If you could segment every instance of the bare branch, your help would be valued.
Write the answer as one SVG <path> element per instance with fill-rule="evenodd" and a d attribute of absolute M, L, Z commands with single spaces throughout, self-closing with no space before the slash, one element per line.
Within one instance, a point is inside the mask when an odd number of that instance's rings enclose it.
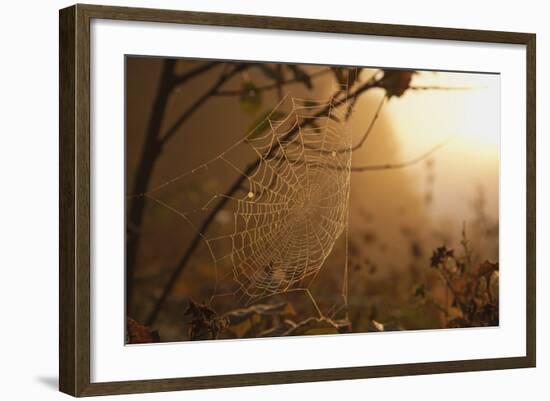
<path fill-rule="evenodd" d="M 386 170 L 397 169 L 411 166 L 418 163 L 427 158 L 449 142 L 450 138 L 445 141 L 437 145 L 421 155 L 413 159 L 404 162 L 398 163 L 391 163 L 375 165 L 359 166 L 351 166 L 350 171 L 353 172 L 360 172 L 373 171 Z M 325 166 L 329 169 L 339 171 L 343 171 L 347 169 L 347 167 L 341 166 Z M 303 160 L 299 160 L 290 160 L 291 163 L 301 165 L 305 163 Z M 314 163 L 310 165 L 313 167 L 321 167 L 324 165 L 320 163 Z M 276 160 L 284 160 L 283 158 L 277 157 Z M 349 149 L 345 151 L 349 151 Z"/>
<path fill-rule="evenodd" d="M 378 120 L 381 110 L 387 99 L 387 95 L 384 95 L 379 104 L 376 111 L 365 132 L 359 142 L 350 149 L 344 148 L 335 151 L 340 154 L 350 152 L 352 152 L 361 148 L 373 129 L 377 120 Z M 333 152 L 330 150 L 314 149 L 323 154 L 330 154 Z M 350 100 L 350 104 L 355 102 L 358 96 L 354 96 L 352 100 Z M 315 148 L 304 143 L 304 147 L 311 149 Z"/>
<path fill-rule="evenodd" d="M 377 165 L 355 166 L 351 166 L 351 172 L 360 172 L 382 170 L 394 169 L 398 169 L 410 166 L 418 163 L 424 160 L 444 146 L 449 142 L 450 138 L 445 141 L 435 146 L 428 151 L 417 157 L 413 159 L 404 162 L 398 163 L 390 163 Z"/>
<path fill-rule="evenodd" d="M 274 89 L 278 89 L 279 86 L 283 86 L 289 84 L 297 83 L 301 81 L 295 78 L 282 81 L 277 83 L 260 86 L 254 89 L 259 92 L 266 91 Z M 220 91 L 216 92 L 216 96 L 238 96 L 243 95 L 245 91 L 241 89 L 235 90 L 228 90 Z M 310 73 L 310 78 L 316 78 L 331 72 L 331 69 L 324 69 L 311 74 Z"/>
<path fill-rule="evenodd" d="M 199 75 L 206 72 L 219 65 L 221 65 L 224 63 L 216 62 L 208 62 L 201 65 L 183 74 L 174 76 L 172 85 L 177 86 L 182 84 Z"/>
<path fill-rule="evenodd" d="M 198 233 L 193 238 L 191 242 L 176 265 L 159 298 L 156 302 L 149 316 L 146 320 L 146 325 L 152 325 L 155 321 L 167 298 L 201 241 L 203 233 L 207 231 L 217 215 L 225 206 L 228 202 L 231 196 L 239 190 L 246 179 L 257 167 L 260 162 L 259 158 L 247 165 L 242 175 L 238 177 L 224 194 L 224 196 L 219 197 L 219 201 L 215 204 L 208 215 L 198 229 Z M 378 87 L 376 80 L 371 79 L 354 90 L 347 98 L 358 96 L 368 90 Z M 272 158 L 277 148 L 275 144 L 265 152 L 265 159 Z M 297 128 L 287 133 L 283 141 L 291 138 L 298 132 Z M 330 106 L 326 106 L 325 108 L 317 113 L 318 116 L 324 115 Z M 336 107 L 340 107 L 344 102 L 338 102 Z"/>
<path fill-rule="evenodd" d="M 351 148 L 351 151 L 354 151 L 362 147 L 362 146 L 372 131 L 373 128 L 379 116 L 381 110 L 387 99 L 387 97 L 385 94 L 380 102 L 375 114 L 363 136 L 359 142 Z"/>
<path fill-rule="evenodd" d="M 469 87 L 449 86 L 451 87 L 443 86 L 431 86 L 413 85 L 415 86 L 411 86 L 407 89 L 416 90 L 428 90 L 432 91 L 432 90 L 453 91 L 467 91 L 475 89 L 474 87 Z"/>
<path fill-rule="evenodd" d="M 246 177 L 253 173 L 260 163 L 259 158 L 246 166 L 242 175 L 239 176 L 214 206 L 198 229 L 196 234 L 176 265 L 161 294 L 154 306 L 145 324 L 149 326 L 154 323 L 168 296 L 171 292 L 175 284 L 197 248 L 204 234 L 208 229 L 217 215 L 226 205 L 231 196 L 241 189 Z M 351 171 L 367 171 L 400 168 L 415 164 L 428 157 L 446 143 L 439 145 L 417 158 L 403 163 L 357 167 L 353 167 Z M 379 87 L 379 82 L 373 77 L 356 88 L 352 93 L 348 94 L 347 98 L 352 100 L 369 90 Z M 268 159 L 273 158 L 276 154 L 277 146 L 274 144 L 271 148 L 266 151 L 264 159 Z M 298 132 L 297 127 L 286 134 L 282 141 L 290 139 Z M 335 107 L 339 107 L 345 104 L 340 97 L 334 96 L 335 99 L 340 100 Z M 325 114 L 329 106 L 317 113 L 317 117 Z M 362 139 L 358 145 L 362 145 L 365 141 Z M 224 92 L 216 92 L 214 89 L 213 93 L 219 94 Z M 241 92 L 234 92 L 233 95 Z M 308 125 L 307 121 L 303 124 Z"/>
<path fill-rule="evenodd" d="M 197 99 L 186 111 L 182 113 L 170 127 L 160 141 L 163 146 L 191 116 L 212 96 L 216 94 L 220 87 L 221 87 L 232 77 L 239 72 L 249 67 L 245 64 L 240 64 L 229 73 L 220 75 L 219 79 L 212 85 L 210 89 Z"/>

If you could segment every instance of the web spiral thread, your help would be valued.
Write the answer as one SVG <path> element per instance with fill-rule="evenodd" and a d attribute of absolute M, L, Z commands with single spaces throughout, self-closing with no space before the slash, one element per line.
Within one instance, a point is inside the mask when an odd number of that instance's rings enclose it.
<path fill-rule="evenodd" d="M 328 99 L 317 100 L 297 98 L 287 94 L 260 125 L 244 138 L 210 161 L 153 189 L 145 195 L 170 209 L 191 223 L 186 212 L 174 208 L 155 198 L 154 193 L 164 187 L 213 163 L 221 161 L 244 177 L 247 186 L 242 195 L 215 193 L 201 209 L 209 210 L 220 197 L 230 198 L 229 209 L 233 217 L 233 230 L 227 235 L 211 237 L 202 232 L 198 233 L 206 243 L 216 265 L 223 260 L 230 263 L 233 278 L 249 301 L 299 288 L 308 279 L 313 280 L 329 255 L 338 239 L 347 228 L 350 187 L 351 136 L 346 129 L 345 107 L 341 107 L 347 100 L 347 85 L 339 85 Z M 227 152 L 238 146 L 250 146 L 259 160 L 249 175 L 227 157 Z M 220 256 L 216 243 L 230 241 L 230 251 Z"/>

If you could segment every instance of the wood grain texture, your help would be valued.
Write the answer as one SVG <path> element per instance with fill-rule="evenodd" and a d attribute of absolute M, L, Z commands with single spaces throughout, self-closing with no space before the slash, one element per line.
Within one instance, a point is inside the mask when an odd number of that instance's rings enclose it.
<path fill-rule="evenodd" d="M 256 385 L 350 379 L 533 367 L 536 363 L 535 228 L 536 205 L 535 170 L 535 118 L 536 114 L 535 71 L 535 34 L 381 24 L 226 14 L 85 5 L 76 5 L 60 11 L 59 23 L 60 31 L 60 278 L 60 363 L 59 376 L 60 390 L 74 396 L 84 396 Z M 186 378 L 99 383 L 90 383 L 90 104 L 90 18 L 254 28 L 258 28 L 431 39 L 504 43 L 525 45 L 527 49 L 527 256 L 526 264 L 527 284 L 527 355 L 523 357 L 376 366 L 262 373 Z"/>
<path fill-rule="evenodd" d="M 75 332 L 74 328 L 76 320 L 75 307 L 75 249 L 74 245 L 75 237 L 75 142 L 75 115 L 74 110 L 76 101 L 75 78 L 75 8 L 70 8 L 61 13 L 59 23 L 60 27 L 59 44 L 60 48 L 59 73 L 59 91 L 60 95 L 59 110 L 59 125 L 60 129 L 59 144 L 60 163 L 59 168 L 59 257 L 60 261 L 59 280 L 59 387 L 61 391 L 71 394 L 75 393 L 75 377 L 76 365 L 74 357 L 76 351 Z"/>
<path fill-rule="evenodd" d="M 89 386 L 79 395 L 86 396 L 93 396 L 111 394 L 121 394 L 201 389 L 294 383 L 361 379 L 385 377 L 402 376 L 475 371 L 504 369 L 523 368 L 532 367 L 525 358 L 519 357 L 517 358 L 507 358 L 476 360 L 390 365 L 362 367 L 321 369 L 279 372 L 245 374 L 183 378 L 118 382 L 96 383 Z"/>
<path fill-rule="evenodd" d="M 528 37 L 526 45 L 527 69 L 526 85 L 527 89 L 527 119 L 526 124 L 527 140 L 527 175 L 526 179 L 527 185 L 526 204 L 527 208 L 526 235 L 526 245 L 527 255 L 526 262 L 527 286 L 526 291 L 527 297 L 526 308 L 527 358 L 532 367 L 536 367 L 536 36 L 533 34 Z"/>
<path fill-rule="evenodd" d="M 90 198 L 90 171 L 89 166 L 90 150 L 89 95 L 89 17 L 80 11 L 77 5 L 60 11 L 59 19 L 60 25 L 60 172 L 60 340 L 59 349 L 60 353 L 59 384 L 60 390 L 71 395 L 78 395 L 90 385 Z"/>
<path fill-rule="evenodd" d="M 501 43 L 524 44 L 529 40 L 530 34 L 525 33 L 462 29 L 388 24 L 342 21 L 247 15 L 200 12 L 137 8 L 87 5 L 78 5 L 79 9 L 86 13 L 93 18 L 104 18 L 120 20 L 159 22 L 250 28 L 287 30 L 368 35 L 451 40 Z"/>

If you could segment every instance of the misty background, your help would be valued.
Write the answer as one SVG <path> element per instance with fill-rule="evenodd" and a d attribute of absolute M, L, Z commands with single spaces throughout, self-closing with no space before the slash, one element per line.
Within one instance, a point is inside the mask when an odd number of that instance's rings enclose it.
<path fill-rule="evenodd" d="M 407 89 L 402 95 L 389 97 L 382 106 L 374 126 L 363 146 L 352 154 L 352 166 L 393 165 L 378 171 L 352 172 L 349 226 L 349 310 L 355 331 L 366 331 L 370 320 L 397 321 L 406 329 L 440 328 L 448 318 L 440 307 L 416 301 L 418 288 L 431 287 L 434 298 L 446 304 L 446 290 L 437 284 L 429 268 L 433 249 L 441 245 L 459 250 L 466 234 L 476 264 L 484 260 L 498 261 L 499 165 L 499 75 L 420 71 L 414 73 Z M 309 99 L 328 98 L 335 82 L 335 75 L 320 73 L 324 66 L 302 66 L 312 78 L 312 88 L 299 81 L 266 91 L 251 99 L 240 96 L 213 96 L 178 129 L 155 162 L 148 188 L 154 188 L 208 161 L 245 136 L 261 115 L 276 106 L 282 93 Z M 135 265 L 134 296 L 126 314 L 139 321 L 145 321 L 169 277 L 173 266 L 196 233 L 187 222 L 155 203 L 146 202 Z M 132 183 L 141 159 L 146 134 L 161 76 L 163 58 L 128 57 L 126 73 L 126 193 L 132 203 Z M 160 330 L 162 341 L 184 340 L 188 335 L 183 314 L 190 298 L 200 302 L 206 299 L 214 284 L 211 256 L 203 245 L 197 251 L 171 292 L 154 326 Z M 320 309 L 331 310 L 338 304 L 344 271 L 345 243 L 340 239 L 311 289 Z M 171 94 L 166 105 L 161 131 L 166 131 L 220 75 L 221 66 L 202 74 Z M 183 180 L 162 194 L 164 200 L 185 211 L 190 188 L 194 188 L 198 197 L 231 185 L 231 175 L 221 170 Z M 374 88 L 360 95 L 348 123 L 355 142 L 359 141 L 373 119 L 382 100 L 387 94 L 384 88 Z M 232 77 L 224 86 L 224 90 L 237 92 L 250 83 L 258 87 L 270 84 L 270 79 L 259 68 L 252 68 Z M 289 297 L 297 314 L 311 315 L 311 305 L 294 293 Z M 175 68 L 181 73 L 191 70 L 204 61 L 179 60 Z M 359 82 L 365 82 L 381 73 L 379 69 L 360 69 Z M 446 144 L 427 157 L 420 157 L 442 142 Z M 422 159 L 401 169 L 399 163 Z M 221 212 L 216 224 L 226 224 Z"/>

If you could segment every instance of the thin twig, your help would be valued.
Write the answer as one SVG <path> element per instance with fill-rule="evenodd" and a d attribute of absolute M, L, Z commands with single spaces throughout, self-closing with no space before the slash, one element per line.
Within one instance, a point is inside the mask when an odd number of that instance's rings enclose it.
<path fill-rule="evenodd" d="M 226 74 L 222 74 L 216 82 L 212 85 L 210 89 L 201 96 L 184 112 L 179 116 L 166 132 L 160 140 L 161 144 L 163 145 L 175 134 L 182 124 L 186 122 L 210 97 L 215 95 L 219 89 L 221 87 L 232 77 L 239 72 L 249 67 L 245 64 L 240 64 L 230 72 Z"/>
<path fill-rule="evenodd" d="M 200 243 L 202 236 L 208 229 L 217 215 L 225 206 L 228 202 L 231 196 L 240 189 L 242 184 L 246 179 L 258 166 L 261 160 L 259 158 L 247 165 L 243 172 L 224 194 L 210 212 L 199 228 L 197 233 L 185 251 L 182 257 L 176 265 L 161 294 L 149 316 L 146 320 L 146 325 L 150 326 L 154 323 L 168 296 L 172 290 L 179 277 Z M 373 78 L 355 89 L 351 94 L 347 95 L 347 99 L 352 99 L 371 89 L 379 87 L 378 81 Z M 444 144 L 440 144 L 425 154 L 416 159 L 403 163 L 393 165 L 389 164 L 384 168 L 399 168 L 416 163 L 430 155 Z M 275 143 L 265 154 L 263 159 L 267 160 L 272 158 L 276 152 L 277 148 Z M 285 141 L 293 137 L 298 131 L 297 127 L 286 134 L 282 141 Z M 362 169 L 369 170 L 382 169 L 381 166 L 363 166 Z M 317 117 L 326 114 L 330 104 L 317 113 Z M 339 107 L 343 104 L 342 99 L 337 99 L 340 100 L 334 107 Z M 307 125 L 310 123 L 306 120 L 303 125 Z"/>
<path fill-rule="evenodd" d="M 259 164 L 261 159 L 259 158 L 247 165 L 243 172 L 234 182 L 215 205 L 198 229 L 198 232 L 193 239 L 176 265 L 163 290 L 146 321 L 146 325 L 152 325 L 155 321 L 167 298 L 184 269 L 200 243 L 203 234 L 207 231 L 217 215 L 225 206 L 228 202 L 231 196 L 239 190 L 242 184 L 251 173 L 256 169 Z M 377 87 L 377 80 L 371 79 L 359 87 L 352 93 L 348 95 L 348 98 L 361 95 L 364 92 L 373 88 Z M 277 146 L 274 144 L 271 148 L 266 151 L 264 159 L 272 158 Z M 298 131 L 297 127 L 288 133 L 282 140 L 286 140 L 293 137 Z M 319 116 L 325 114 L 330 106 L 330 104 L 316 114 Z M 338 103 L 335 107 L 339 107 L 342 103 Z"/>
<path fill-rule="evenodd" d="M 260 92 L 275 89 L 277 89 L 279 85 L 286 85 L 301 82 L 299 79 L 294 78 L 290 79 L 276 83 L 270 84 L 265 85 L 254 88 L 255 91 Z M 231 90 L 217 91 L 215 95 L 218 96 L 239 96 L 244 94 L 248 90 L 239 89 L 235 90 Z M 329 69 L 324 69 L 311 74 L 310 75 L 310 79 L 318 77 L 326 74 L 332 71 Z"/>
<path fill-rule="evenodd" d="M 283 69 L 281 64 L 276 64 L 276 69 L 278 74 L 278 78 L 276 83 L 277 95 L 277 96 L 280 102 L 281 101 L 283 97 L 283 93 L 282 91 L 284 79 L 284 74 Z"/>
<path fill-rule="evenodd" d="M 448 143 L 450 139 L 447 140 L 435 146 L 426 152 L 419 156 L 413 159 L 404 162 L 398 163 L 391 163 L 376 165 L 356 166 L 352 166 L 351 169 L 352 172 L 359 172 L 380 170 L 397 169 L 407 167 L 418 163 L 427 158 L 435 152 L 444 146 Z"/>
<path fill-rule="evenodd" d="M 452 285 L 450 279 L 447 274 L 442 271 L 442 269 L 437 269 L 438 272 L 445 284 L 447 289 L 450 290 L 451 293 L 454 299 L 461 309 L 463 311 L 465 310 L 466 306 L 461 300 L 458 294 Z"/>
<path fill-rule="evenodd" d="M 404 168 L 418 163 L 424 160 L 439 149 L 448 143 L 449 139 L 435 146 L 428 151 L 413 159 L 403 162 L 394 164 L 390 163 L 377 165 L 357 166 L 350 166 L 350 172 L 361 172 L 383 170 L 388 170 Z M 331 170 L 344 171 L 349 168 L 345 166 L 335 166 L 329 165 L 327 166 L 321 163 L 308 164 L 312 167 L 324 167 Z M 298 159 L 293 159 L 288 161 L 294 165 L 303 165 L 306 161 Z M 285 160 L 282 158 L 278 157 L 277 160 Z M 345 151 L 349 151 L 349 149 Z"/>
<path fill-rule="evenodd" d="M 387 98 L 385 94 L 380 102 L 375 114 L 363 136 L 359 142 L 351 148 L 351 151 L 354 151 L 362 147 L 362 146 L 372 131 L 373 128 L 375 124 L 378 119 L 380 112 Z"/>
<path fill-rule="evenodd" d="M 433 85 L 435 86 L 425 85 L 413 85 L 408 88 L 408 89 L 415 90 L 428 90 L 432 91 L 432 90 L 453 91 L 464 91 L 476 89 L 473 87 L 469 87 L 451 86 L 449 87 L 445 86 L 441 86 Z"/>
<path fill-rule="evenodd" d="M 180 75 L 175 76 L 172 85 L 177 86 L 186 82 L 198 75 L 199 75 L 219 65 L 221 65 L 224 63 L 216 62 L 209 62 L 201 65 L 195 68 Z"/>

